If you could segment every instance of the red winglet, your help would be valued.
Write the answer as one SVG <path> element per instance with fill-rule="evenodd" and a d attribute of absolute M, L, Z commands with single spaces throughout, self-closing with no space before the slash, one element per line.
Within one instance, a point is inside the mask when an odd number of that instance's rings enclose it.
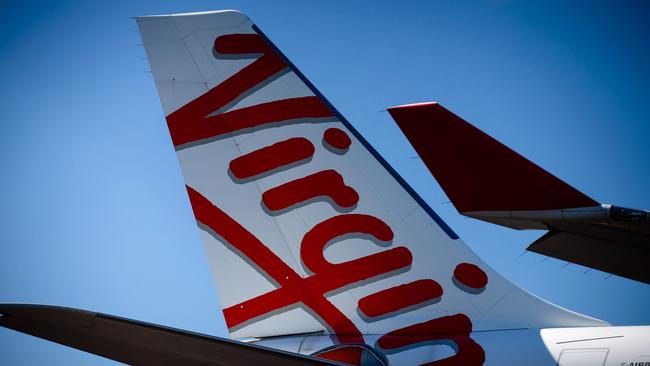
<path fill-rule="evenodd" d="M 389 112 L 455 206 L 461 212 L 515 210 L 543 210 L 595 206 L 600 204 L 478 129 L 438 104 L 434 102 L 414 104 L 389 108 Z"/>

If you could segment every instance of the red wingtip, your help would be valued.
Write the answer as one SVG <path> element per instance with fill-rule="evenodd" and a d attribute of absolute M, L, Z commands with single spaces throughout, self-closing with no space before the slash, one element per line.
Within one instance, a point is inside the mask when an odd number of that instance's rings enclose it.
<path fill-rule="evenodd" d="M 436 103 L 419 103 L 389 108 L 389 112 L 455 206 L 461 212 L 513 210 L 539 210 L 595 206 L 597 202 L 546 171 Z"/>

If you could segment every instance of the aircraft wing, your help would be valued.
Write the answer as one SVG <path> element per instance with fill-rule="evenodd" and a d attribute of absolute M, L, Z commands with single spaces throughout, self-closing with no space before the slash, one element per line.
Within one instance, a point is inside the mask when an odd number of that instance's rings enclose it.
<path fill-rule="evenodd" d="M 646 211 L 599 203 L 512 150 L 436 103 L 421 103 L 390 108 L 389 112 L 459 212 L 465 216 L 516 229 L 539 229 L 550 231 L 529 246 L 528 250 L 650 284 L 650 273 L 647 269 L 647 264 L 650 259 L 650 214 Z"/>
<path fill-rule="evenodd" d="M 35 336 L 124 363 L 132 365 L 203 365 L 227 366 L 242 365 L 278 365 L 288 366 L 309 365 L 320 366 L 341 364 L 311 357 L 272 349 L 227 339 L 209 336 L 88 311 L 52 306 L 16 304 L 2 304 L 0 308 L 0 326 Z"/>

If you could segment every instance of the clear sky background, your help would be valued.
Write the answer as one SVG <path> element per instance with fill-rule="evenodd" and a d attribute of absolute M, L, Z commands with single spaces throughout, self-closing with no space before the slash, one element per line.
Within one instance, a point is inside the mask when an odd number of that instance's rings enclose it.
<path fill-rule="evenodd" d="M 77 307 L 225 337 L 227 333 L 209 270 L 135 22 L 129 16 L 233 8 L 245 12 L 482 258 L 511 281 L 561 306 L 620 325 L 650 324 L 650 286 L 532 253 L 521 254 L 543 232 L 520 232 L 460 217 L 386 113 L 384 108 L 399 104 L 435 100 L 598 201 L 639 208 L 650 209 L 650 5 L 644 1 L 440 1 L 402 2 L 372 1 L 181 1 L 75 2 L 63 1 L 41 2 L 0 2 L 1 119 L 0 124 L 0 302 L 38 303 Z M 109 365 L 113 362 L 5 329 L 0 329 L 0 365 Z"/>

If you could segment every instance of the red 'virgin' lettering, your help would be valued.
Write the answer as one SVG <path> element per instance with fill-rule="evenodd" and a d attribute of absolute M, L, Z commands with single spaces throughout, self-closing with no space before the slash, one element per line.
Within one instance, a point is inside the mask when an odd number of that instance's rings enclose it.
<path fill-rule="evenodd" d="M 173 143 L 176 147 L 196 141 L 216 137 L 228 133 L 269 123 L 304 118 L 314 118 L 329 117 L 333 115 L 329 109 L 319 98 L 312 96 L 279 100 L 208 117 L 209 114 L 216 112 L 270 78 L 286 70 L 287 66 L 282 59 L 269 48 L 258 34 L 233 34 L 218 37 L 215 41 L 215 52 L 231 55 L 241 55 L 262 54 L 258 59 L 204 94 L 180 108 L 166 117 Z"/>
<path fill-rule="evenodd" d="M 332 200 L 332 203 L 340 207 L 349 209 L 354 207 L 357 203 L 359 199 L 359 195 L 352 187 L 346 186 L 341 175 L 333 169 L 318 172 L 314 174 L 282 184 L 263 193 L 262 199 L 266 207 L 273 211 L 283 210 L 292 206 L 320 197 L 326 197 Z"/>
<path fill-rule="evenodd" d="M 229 168 L 233 175 L 238 179 L 244 179 L 254 177 L 288 165 L 297 163 L 304 160 L 312 157 L 315 151 L 313 144 L 308 140 L 299 136 L 298 138 L 291 138 L 254 151 L 233 160 L 229 163 Z"/>
<path fill-rule="evenodd" d="M 474 341 L 469 336 L 472 330 L 472 324 L 469 318 L 463 314 L 458 314 L 434 319 L 421 323 L 416 324 L 390 332 L 380 338 L 377 343 L 379 347 L 388 351 L 432 341 L 451 341 L 456 345 L 457 351 L 456 355 L 440 360 L 424 364 L 423 366 L 442 366 L 463 365 L 474 366 L 483 364 L 485 360 L 485 354 L 482 348 Z"/>
<path fill-rule="evenodd" d="M 315 225 L 303 238 L 300 251 L 301 259 L 310 275 L 304 277 L 281 259 L 253 234 L 198 192 L 188 186 L 188 192 L 197 221 L 216 236 L 234 253 L 251 263 L 277 288 L 273 290 L 224 309 L 225 320 L 231 330 L 245 326 L 275 312 L 297 305 L 305 308 L 343 343 L 364 343 L 363 336 L 355 324 L 326 297 L 336 292 L 409 269 L 414 258 L 406 247 L 397 247 L 340 263 L 326 261 L 323 251 L 334 241 L 351 235 L 389 243 L 393 238 L 393 232 L 387 224 L 374 216 L 358 214 L 338 215 Z M 228 109 L 288 70 L 287 64 L 256 34 L 235 34 L 217 37 L 213 48 L 217 55 L 233 55 L 256 60 L 204 94 L 166 117 L 174 145 L 178 148 L 190 143 L 277 125 L 297 122 L 304 118 L 315 119 L 333 117 L 332 111 L 316 96 L 281 99 L 233 110 Z M 456 356 L 426 364 L 438 366 L 457 364 L 480 365 L 486 360 L 482 348 L 469 337 L 473 325 L 465 314 L 457 314 L 398 329 L 381 337 L 377 345 L 390 352 L 399 352 L 408 346 L 418 346 L 437 341 L 448 341 L 457 344 Z M 359 201 L 359 195 L 353 188 L 346 186 L 340 174 L 333 170 L 325 170 L 271 189 L 263 195 L 263 202 L 273 211 L 285 209 L 319 196 L 329 197 L 340 207 L 351 208 Z M 305 138 L 297 137 L 256 151 L 231 161 L 230 169 L 236 179 L 254 178 L 300 161 L 314 155 L 314 147 Z M 371 294 L 359 300 L 359 308 L 366 316 L 377 318 L 433 301 L 443 293 L 440 287 L 434 280 L 420 280 Z M 454 281 L 470 290 L 484 288 L 488 279 L 482 271 L 460 265 L 454 273 Z M 323 135 L 323 145 L 333 153 L 342 154 L 349 150 L 351 140 L 345 131 L 330 127 Z M 335 245 L 353 245 L 349 242 Z"/>
<path fill-rule="evenodd" d="M 399 247 L 342 263 L 332 264 L 325 260 L 322 253 L 315 250 L 322 242 L 323 237 L 333 239 L 346 234 L 369 234 L 379 240 L 391 240 L 392 233 L 386 224 L 374 217 L 367 215 L 339 215 L 317 225 L 306 235 L 302 245 L 306 248 L 303 260 L 307 263 L 317 264 L 312 269 L 319 271 L 313 275 L 303 278 L 279 258 L 265 245 L 251 233 L 195 190 L 188 186 L 187 189 L 196 219 L 218 235 L 229 245 L 255 264 L 272 282 L 278 285 L 277 289 L 224 309 L 224 317 L 229 328 L 233 328 L 278 309 L 284 308 L 297 303 L 302 303 L 313 311 L 336 335 L 339 341 L 347 343 L 363 343 L 363 336 L 354 324 L 324 296 L 341 288 L 385 274 L 410 267 L 413 257 L 407 248 Z M 330 231 L 337 223 L 342 224 L 349 218 L 352 223 L 345 226 L 346 230 Z"/>
<path fill-rule="evenodd" d="M 442 287 L 435 281 L 431 279 L 425 279 L 389 288 L 367 296 L 359 300 L 358 305 L 360 310 L 368 317 L 378 317 L 397 312 L 421 304 L 428 304 L 432 301 L 440 298 L 443 293 Z"/>
<path fill-rule="evenodd" d="M 383 242 L 387 242 L 393 239 L 393 233 L 389 226 L 377 218 L 372 216 L 360 214 L 347 214 L 333 217 L 318 224 L 307 233 L 302 240 L 301 249 L 301 257 L 304 264 L 312 273 L 320 273 L 327 272 L 337 265 L 331 263 L 324 258 L 323 253 L 326 246 L 334 239 L 350 233 L 362 234 L 370 236 Z"/>
<path fill-rule="evenodd" d="M 351 140 L 347 134 L 343 131 L 337 128 L 329 128 L 324 132 L 323 139 L 325 143 L 334 148 L 343 151 L 349 148 L 351 144 Z"/>
<path fill-rule="evenodd" d="M 488 278 L 484 271 L 477 266 L 473 264 L 467 263 L 459 263 L 456 267 L 453 273 L 454 279 L 471 289 L 476 290 L 484 289 L 488 282 Z"/>

